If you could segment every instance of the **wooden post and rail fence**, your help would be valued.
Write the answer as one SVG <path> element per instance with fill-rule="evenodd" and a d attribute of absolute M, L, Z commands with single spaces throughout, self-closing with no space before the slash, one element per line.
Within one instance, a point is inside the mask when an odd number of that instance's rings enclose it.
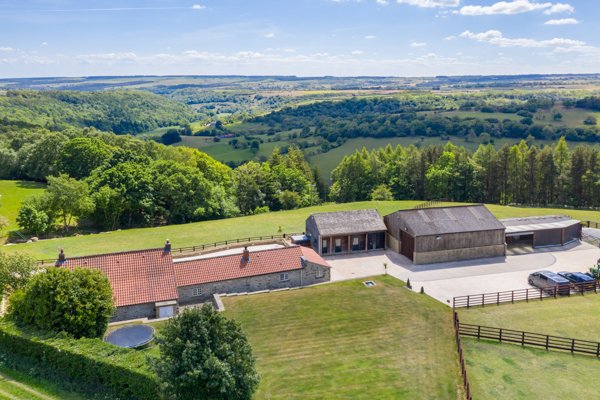
<path fill-rule="evenodd" d="M 496 327 L 483 326 L 479 325 L 460 323 L 455 312 L 455 323 L 459 336 L 473 337 L 479 339 L 485 339 L 517 344 L 524 346 L 531 346 L 541 348 L 548 350 L 556 350 L 569 352 L 575 354 L 592 355 L 600 358 L 600 342 L 596 342 L 571 338 L 543 334 Z"/>
<path fill-rule="evenodd" d="M 463 386 L 465 392 L 465 396 L 466 400 L 472 400 L 472 396 L 469 382 L 466 367 L 466 363 L 464 358 L 460 335 L 460 325 L 457 313 L 454 311 L 453 321 L 454 319 L 454 324 L 455 338 L 457 345 L 459 361 L 461 369 L 461 373 Z"/>
<path fill-rule="evenodd" d="M 592 282 L 574 283 L 567 286 L 559 286 L 544 288 L 530 288 L 506 291 L 459 296 L 454 297 L 452 304 L 453 308 L 467 308 L 480 306 L 484 307 L 487 305 L 498 305 L 504 303 L 513 303 L 521 301 L 527 302 L 537 300 L 541 301 L 548 298 L 557 298 L 561 296 L 569 296 L 574 294 L 597 293 L 600 291 L 600 284 L 596 281 Z"/>

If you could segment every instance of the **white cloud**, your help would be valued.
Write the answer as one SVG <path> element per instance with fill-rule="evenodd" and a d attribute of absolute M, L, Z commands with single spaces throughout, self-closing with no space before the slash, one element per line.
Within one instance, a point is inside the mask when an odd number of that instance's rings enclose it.
<path fill-rule="evenodd" d="M 364 53 L 362 50 L 353 50 L 351 53 L 351 54 L 356 55 L 360 55 Z"/>
<path fill-rule="evenodd" d="M 500 1 L 489 6 L 473 5 L 463 6 L 459 11 L 460 14 L 468 16 L 493 15 L 500 14 L 507 15 L 511 15 L 541 10 L 545 10 L 544 13 L 549 14 L 564 12 L 573 12 L 574 8 L 569 4 L 544 2 L 540 3 L 528 0 L 515 0 L 510 2 L 504 1 Z"/>
<path fill-rule="evenodd" d="M 410 47 L 416 48 L 420 47 L 424 47 L 428 44 L 424 42 L 412 42 L 411 44 L 410 42 Z"/>
<path fill-rule="evenodd" d="M 41 43 L 42 46 L 47 46 L 48 44 L 48 43 L 44 41 L 44 42 Z"/>
<path fill-rule="evenodd" d="M 389 4 L 389 0 L 376 0 L 376 3 L 382 5 L 387 5 Z"/>
<path fill-rule="evenodd" d="M 398 3 L 411 5 L 423 8 L 449 7 L 455 7 L 460 4 L 460 0 L 397 0 Z"/>
<path fill-rule="evenodd" d="M 558 13 L 572 13 L 575 11 L 574 7 L 569 4 L 561 3 L 555 3 L 557 4 L 553 4 L 550 8 L 545 11 L 544 10 L 544 14 L 549 14 L 547 15 Z"/>
<path fill-rule="evenodd" d="M 14 48 L 10 47 L 0 47 L 0 51 L 3 52 L 11 52 L 15 50 Z"/>
<path fill-rule="evenodd" d="M 544 23 L 546 25 L 568 25 L 579 24 L 578 20 L 574 18 L 564 18 L 562 19 L 553 19 L 549 20 Z"/>
<path fill-rule="evenodd" d="M 371 40 L 376 39 L 378 37 L 374 35 L 367 35 L 363 38 L 369 40 Z"/>
<path fill-rule="evenodd" d="M 502 32 L 495 30 L 489 30 L 485 32 L 475 33 L 467 30 L 460 34 L 458 37 L 472 39 L 480 42 L 484 42 L 503 47 L 539 48 L 580 48 L 587 45 L 586 43 L 581 41 L 562 38 L 555 38 L 547 40 L 539 40 L 527 38 L 507 38 L 503 36 Z"/>
<path fill-rule="evenodd" d="M 206 6 L 199 4 L 193 4 L 191 8 L 195 10 L 201 10 L 206 8 Z"/>
<path fill-rule="evenodd" d="M 275 34 L 272 32 L 271 32 L 264 34 L 264 37 L 267 38 L 271 38 L 275 37 Z"/>

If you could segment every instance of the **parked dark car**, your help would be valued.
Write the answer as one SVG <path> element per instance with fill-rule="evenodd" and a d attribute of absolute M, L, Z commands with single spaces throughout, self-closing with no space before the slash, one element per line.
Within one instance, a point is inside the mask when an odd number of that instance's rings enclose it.
<path fill-rule="evenodd" d="M 558 272 L 558 274 L 568 280 L 575 285 L 578 289 L 583 288 L 586 290 L 593 290 L 595 287 L 595 279 L 584 273 L 578 272 L 566 272 Z"/>
<path fill-rule="evenodd" d="M 544 270 L 542 271 L 538 271 L 530 274 L 528 280 L 529 284 L 536 287 L 544 290 L 549 294 L 557 293 L 558 294 L 565 295 L 570 293 L 571 285 L 570 281 L 563 277 L 553 272 Z"/>

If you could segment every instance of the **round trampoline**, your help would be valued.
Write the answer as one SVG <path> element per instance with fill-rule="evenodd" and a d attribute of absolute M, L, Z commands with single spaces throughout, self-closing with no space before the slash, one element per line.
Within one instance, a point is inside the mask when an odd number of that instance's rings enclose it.
<path fill-rule="evenodd" d="M 154 330 L 151 326 L 139 324 L 135 325 L 129 325 L 115 330 L 111 332 L 106 336 L 105 341 L 120 347 L 127 348 L 137 348 L 145 345 L 152 341 L 154 337 Z"/>

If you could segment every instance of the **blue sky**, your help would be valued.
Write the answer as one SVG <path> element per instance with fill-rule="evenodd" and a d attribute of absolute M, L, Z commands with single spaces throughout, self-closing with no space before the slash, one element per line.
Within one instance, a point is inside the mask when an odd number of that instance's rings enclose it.
<path fill-rule="evenodd" d="M 465 0 L 160 0 L 84 1 L 60 0 L 14 1 L 0 0 L 0 77 L 160 74 L 238 74 L 249 75 L 350 76 L 361 75 L 416 76 L 476 74 L 581 73 L 600 72 L 600 4 L 597 0 L 547 1 L 521 0 L 507 1 Z"/>

